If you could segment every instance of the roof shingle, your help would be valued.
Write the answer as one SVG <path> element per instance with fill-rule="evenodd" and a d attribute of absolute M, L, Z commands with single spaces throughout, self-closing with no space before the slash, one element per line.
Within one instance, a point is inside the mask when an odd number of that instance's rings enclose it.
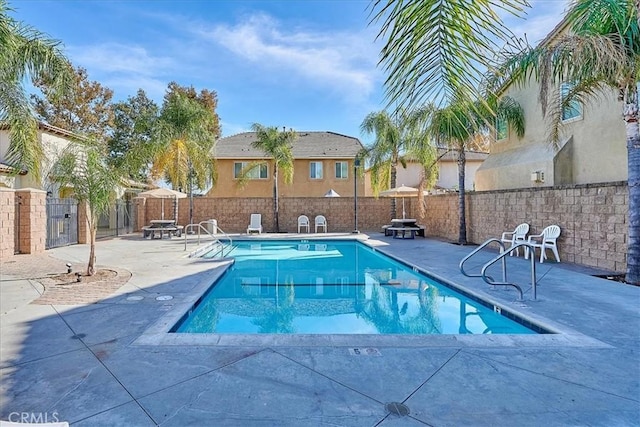
<path fill-rule="evenodd" d="M 332 132 L 304 131 L 298 133 L 298 138 L 293 142 L 292 150 L 294 158 L 354 158 L 363 148 L 361 142 L 356 138 Z M 219 139 L 214 150 L 216 158 L 244 159 L 259 158 L 265 158 L 265 153 L 251 146 L 256 139 L 256 132 L 246 132 Z"/>

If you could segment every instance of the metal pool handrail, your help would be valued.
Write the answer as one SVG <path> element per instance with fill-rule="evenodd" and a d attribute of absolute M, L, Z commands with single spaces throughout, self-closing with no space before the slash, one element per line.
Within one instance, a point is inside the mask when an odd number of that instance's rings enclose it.
<path fill-rule="evenodd" d="M 533 254 L 533 246 L 525 241 L 512 246 L 505 250 L 504 244 L 498 239 L 493 238 L 488 240 L 462 260 L 459 265 L 461 273 L 469 277 L 481 277 L 487 283 L 491 285 L 502 286 L 513 286 L 519 293 L 518 301 L 524 301 L 522 288 L 518 285 L 507 280 L 506 260 L 505 257 L 515 249 L 523 246 L 526 254 L 530 250 Z M 486 263 L 482 268 L 480 274 L 470 274 L 464 271 L 464 263 L 483 248 L 494 241 L 499 243 L 502 248 L 501 253 Z M 491 277 L 486 274 L 488 268 L 501 259 L 502 261 L 503 282 L 498 282 Z M 532 296 L 532 300 L 537 301 L 537 282 L 535 262 L 535 257 L 531 255 L 531 262 L 530 260 L 531 270 Z"/>
<path fill-rule="evenodd" d="M 468 273 L 464 270 L 464 263 L 474 256 L 477 253 L 490 244 L 494 242 L 498 243 L 501 248 L 501 252 L 505 252 L 505 246 L 503 242 L 499 239 L 495 238 L 491 238 L 486 241 L 460 261 L 459 266 L 460 272 L 464 275 L 468 277 L 483 277 L 482 273 L 478 274 L 474 274 Z M 506 260 L 503 259 L 502 266 L 503 281 L 506 281 Z M 490 276 L 486 276 L 492 280 L 493 280 Z"/>
<path fill-rule="evenodd" d="M 219 243 L 222 247 L 220 254 L 224 257 L 224 247 L 232 247 L 233 242 L 231 237 L 213 222 L 208 220 L 206 220 L 199 223 L 188 224 L 185 228 L 184 232 L 185 238 L 185 245 L 184 250 L 187 251 L 187 241 L 188 231 L 193 230 L 194 228 L 198 230 L 197 238 L 198 236 L 197 244 L 200 245 L 200 237 L 202 231 L 212 238 L 214 243 Z M 228 245 L 224 245 L 217 236 L 211 233 L 208 229 L 203 226 L 203 224 L 211 225 L 211 226 L 215 227 L 215 231 L 223 235 L 228 241 Z"/>

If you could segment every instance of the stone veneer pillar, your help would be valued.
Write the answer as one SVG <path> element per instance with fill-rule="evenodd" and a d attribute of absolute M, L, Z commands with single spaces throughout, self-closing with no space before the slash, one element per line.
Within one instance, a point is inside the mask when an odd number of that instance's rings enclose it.
<path fill-rule="evenodd" d="M 15 191 L 12 189 L 0 187 L 0 259 L 4 260 L 15 254 Z"/>
<path fill-rule="evenodd" d="M 27 254 L 33 254 L 45 252 L 46 240 L 46 226 L 47 222 L 46 211 L 46 191 L 30 188 L 15 190 L 15 195 L 20 198 L 21 202 L 19 206 L 20 226 L 19 246 L 18 249 L 20 253 Z"/>

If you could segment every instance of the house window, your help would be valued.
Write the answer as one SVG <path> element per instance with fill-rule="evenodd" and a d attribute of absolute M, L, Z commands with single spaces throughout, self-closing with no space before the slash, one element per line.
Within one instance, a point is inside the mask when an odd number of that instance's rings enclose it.
<path fill-rule="evenodd" d="M 244 172 L 246 179 L 267 179 L 268 175 L 268 169 L 267 164 L 263 163 L 255 165 L 249 170 L 244 170 L 251 165 L 249 162 L 234 162 L 234 178 L 237 179 L 242 176 L 243 172 Z"/>
<path fill-rule="evenodd" d="M 508 134 L 508 130 L 507 121 L 503 118 L 497 118 L 495 128 L 496 126 L 496 140 L 503 140 L 507 138 Z"/>
<path fill-rule="evenodd" d="M 578 100 L 572 100 L 568 105 L 563 108 L 562 113 L 562 121 L 566 121 L 582 117 L 582 107 Z M 568 96 L 574 85 L 571 83 L 565 83 L 567 82 L 561 84 L 560 91 L 561 89 L 561 96 L 563 100 Z"/>
<path fill-rule="evenodd" d="M 323 169 L 322 162 L 312 162 L 314 161 L 310 162 L 310 178 L 313 179 L 322 179 L 323 177 Z"/>
<path fill-rule="evenodd" d="M 347 179 L 348 177 L 348 162 L 344 161 L 339 161 L 335 163 L 335 177 L 338 179 Z"/>

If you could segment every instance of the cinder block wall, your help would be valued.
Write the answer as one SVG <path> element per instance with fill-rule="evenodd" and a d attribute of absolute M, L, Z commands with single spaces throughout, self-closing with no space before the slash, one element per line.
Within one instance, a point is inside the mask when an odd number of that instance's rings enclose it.
<path fill-rule="evenodd" d="M 251 213 L 262 213 L 262 224 L 266 232 L 275 232 L 275 221 L 272 198 L 194 198 L 193 219 L 194 223 L 210 219 L 216 219 L 220 228 L 228 233 L 240 233 L 245 232 L 250 220 Z M 279 210 L 280 232 L 297 232 L 297 217 L 302 214 L 307 215 L 312 222 L 316 215 L 324 215 L 327 219 L 329 232 L 352 232 L 355 226 L 354 207 L 354 198 L 284 198 L 280 199 Z M 358 229 L 363 230 L 380 230 L 382 225 L 387 223 L 391 220 L 390 199 L 362 198 L 358 197 Z M 189 224 L 189 199 L 179 199 L 178 224 Z M 155 219 L 154 215 L 158 215 L 161 210 L 153 208 L 147 209 L 147 219 Z M 406 201 L 407 212 L 411 212 L 411 201 Z M 147 205 L 152 207 L 155 203 L 148 203 L 153 200 L 148 198 Z M 166 219 L 171 217 L 165 214 Z"/>
<path fill-rule="evenodd" d="M 14 255 L 15 249 L 14 229 L 15 225 L 15 194 L 14 190 L 0 187 L 0 259 L 4 260 Z"/>
<path fill-rule="evenodd" d="M 562 233 L 558 243 L 561 260 L 621 272 L 626 270 L 628 219 L 628 194 L 626 182 L 480 192 L 471 192 L 466 195 L 468 243 L 481 243 L 491 237 L 499 237 L 505 231 L 511 230 L 524 221 L 530 224 L 530 233 L 537 234 L 546 226 L 556 224 L 561 227 Z M 195 223 L 209 219 L 216 219 L 220 228 L 229 233 L 245 233 L 251 213 L 261 213 L 263 226 L 266 232 L 275 232 L 272 198 L 201 198 L 194 198 L 193 219 Z M 338 198 L 284 198 L 280 200 L 280 230 L 284 232 L 297 232 L 297 216 L 305 213 L 312 220 L 318 214 L 326 215 L 329 232 L 351 232 L 355 226 L 353 198 L 342 197 Z M 454 241 L 458 240 L 458 193 L 426 197 L 426 217 L 419 218 L 417 198 L 405 198 L 407 217 L 417 218 L 426 228 L 427 235 Z M 379 232 L 382 226 L 391 220 L 391 198 L 358 197 L 358 230 L 368 232 Z M 146 199 L 144 220 L 138 223 L 141 227 L 153 219 L 160 219 L 161 199 Z M 189 224 L 189 199 L 179 199 L 178 224 Z M 165 218 L 173 218 L 172 200 L 165 200 Z M 402 215 L 401 199 L 397 199 L 397 217 Z"/>
<path fill-rule="evenodd" d="M 549 188 L 537 188 L 469 193 L 466 198 L 467 212 L 468 242 L 480 243 L 492 237 L 500 237 L 502 232 L 514 229 L 519 223 L 526 222 L 530 224 L 530 234 L 538 234 L 548 225 L 557 224 L 562 228 L 558 243 L 561 260 L 621 272 L 625 272 L 628 234 L 628 191 L 626 182 L 605 183 Z M 428 197 L 426 222 L 427 234 L 454 241 L 458 238 L 458 194 L 448 194 Z"/>

